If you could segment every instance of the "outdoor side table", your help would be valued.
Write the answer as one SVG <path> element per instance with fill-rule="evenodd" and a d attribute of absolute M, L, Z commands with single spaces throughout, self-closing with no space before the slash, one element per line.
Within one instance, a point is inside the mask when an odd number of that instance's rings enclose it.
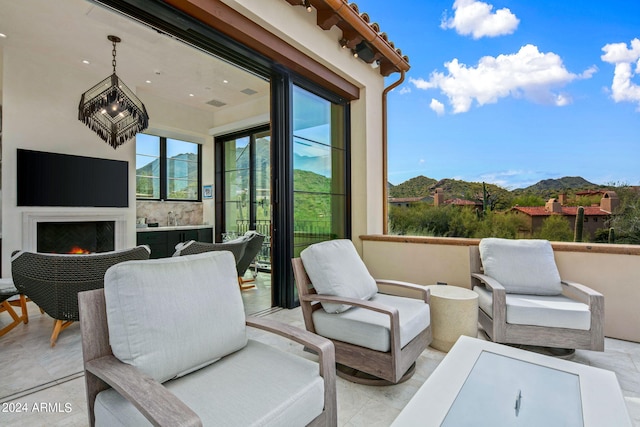
<path fill-rule="evenodd" d="M 448 352 L 461 335 L 477 338 L 478 328 L 478 294 L 468 289 L 456 286 L 444 285 L 428 285 L 431 295 L 430 304 L 431 322 L 433 338 L 431 347 L 441 351 Z"/>

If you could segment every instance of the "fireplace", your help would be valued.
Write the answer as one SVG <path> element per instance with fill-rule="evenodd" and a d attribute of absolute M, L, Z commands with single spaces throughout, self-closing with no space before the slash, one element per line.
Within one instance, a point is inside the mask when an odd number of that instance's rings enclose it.
<path fill-rule="evenodd" d="M 26 251 L 58 253 L 90 253 L 124 249 L 126 247 L 127 215 L 122 210 L 111 213 L 106 213 L 102 210 L 92 209 L 78 209 L 74 211 L 53 211 L 23 212 L 22 243 L 22 249 Z M 78 246 L 79 250 L 73 250 L 72 246 Z"/>
<path fill-rule="evenodd" d="M 94 253 L 112 251 L 115 249 L 115 221 L 84 221 L 80 222 L 41 222 L 37 224 L 37 252 L 71 254 L 79 254 Z"/>

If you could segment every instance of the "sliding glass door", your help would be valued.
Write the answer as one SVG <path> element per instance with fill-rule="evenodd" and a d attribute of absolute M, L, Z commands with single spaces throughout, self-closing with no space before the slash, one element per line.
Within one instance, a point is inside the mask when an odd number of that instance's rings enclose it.
<path fill-rule="evenodd" d="M 221 200 L 219 216 L 220 220 L 216 225 L 217 241 L 226 241 L 242 235 L 249 230 L 254 230 L 266 236 L 265 242 L 257 260 L 261 269 L 270 270 L 271 210 L 271 169 L 270 165 L 271 149 L 271 139 L 268 127 L 264 127 L 240 132 L 222 137 L 216 139 L 216 156 L 219 162 L 218 174 L 220 179 L 216 188 L 217 198 Z"/>
<path fill-rule="evenodd" d="M 334 103 L 297 86 L 293 86 L 293 254 L 297 257 L 302 249 L 316 242 L 347 237 L 347 182 L 345 116 L 344 105 Z"/>

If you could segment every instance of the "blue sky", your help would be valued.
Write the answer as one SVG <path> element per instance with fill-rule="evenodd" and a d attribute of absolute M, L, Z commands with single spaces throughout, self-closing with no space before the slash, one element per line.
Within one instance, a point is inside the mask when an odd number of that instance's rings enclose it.
<path fill-rule="evenodd" d="M 360 0 L 356 3 L 409 58 L 411 66 L 404 83 L 389 95 L 389 181 L 395 185 L 420 174 L 437 179 L 452 178 L 493 183 L 511 189 L 525 187 L 544 179 L 578 175 L 597 184 L 621 183 L 640 186 L 640 1 L 540 0 L 513 1 L 509 0 L 442 0 L 391 2 L 387 0 Z M 396 81 L 400 75 L 396 73 L 387 78 L 387 85 Z"/>

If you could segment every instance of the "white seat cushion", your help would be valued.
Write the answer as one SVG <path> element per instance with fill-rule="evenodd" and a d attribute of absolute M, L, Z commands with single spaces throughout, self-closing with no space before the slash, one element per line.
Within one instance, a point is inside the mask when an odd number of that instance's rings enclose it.
<path fill-rule="evenodd" d="M 120 360 L 131 365 L 160 382 L 180 376 L 213 362 L 226 355 L 242 348 L 247 343 L 244 308 L 237 281 L 234 256 L 227 250 L 186 256 L 153 260 L 124 262 L 110 268 L 106 271 L 104 288 L 110 343 L 114 355 Z"/>
<path fill-rule="evenodd" d="M 324 405 L 324 386 L 317 363 L 249 339 L 245 348 L 189 375 L 164 383 L 166 387 L 196 413 L 201 419 L 204 426 L 274 426 L 305 426 L 322 412 Z M 151 425 L 135 407 L 113 389 L 100 392 L 95 401 L 96 426 L 114 427 L 119 426 L 147 426 Z"/>
<path fill-rule="evenodd" d="M 378 289 L 375 280 L 369 273 L 365 265 L 359 256 L 352 242 L 345 239 L 338 239 L 314 244 L 304 249 L 300 254 L 304 267 L 317 293 L 321 295 L 326 295 L 355 298 L 363 300 L 367 300 L 377 293 Z M 323 302 L 322 306 L 328 313 L 338 313 L 348 310 L 352 306 Z"/>
<path fill-rule="evenodd" d="M 324 309 L 315 310 L 312 315 L 317 335 L 345 342 L 383 352 L 389 352 L 391 347 L 390 334 L 390 319 L 388 315 L 359 307 L 354 307 L 349 310 L 341 313 L 327 313 Z M 400 324 L 400 337 L 401 347 L 403 347 L 430 325 L 430 314 L 429 305 L 420 300 L 377 293 L 370 301 L 377 302 L 398 309 Z"/>
<path fill-rule="evenodd" d="M 571 299 L 563 295 L 550 296 L 506 294 L 506 322 L 510 324 L 543 326 L 544 327 L 556 327 L 583 330 L 590 330 L 591 315 L 588 305 Z M 493 306 L 492 292 L 481 286 L 476 286 L 473 290 L 479 294 L 479 307 L 492 318 Z"/>
<path fill-rule="evenodd" d="M 494 238 L 486 238 L 481 240 L 479 247 L 480 255 L 485 275 L 492 277 L 502 285 L 507 293 L 541 295 L 558 295 L 562 293 L 561 279 L 555 261 L 552 247 L 549 241 L 543 240 L 518 240 Z"/>

